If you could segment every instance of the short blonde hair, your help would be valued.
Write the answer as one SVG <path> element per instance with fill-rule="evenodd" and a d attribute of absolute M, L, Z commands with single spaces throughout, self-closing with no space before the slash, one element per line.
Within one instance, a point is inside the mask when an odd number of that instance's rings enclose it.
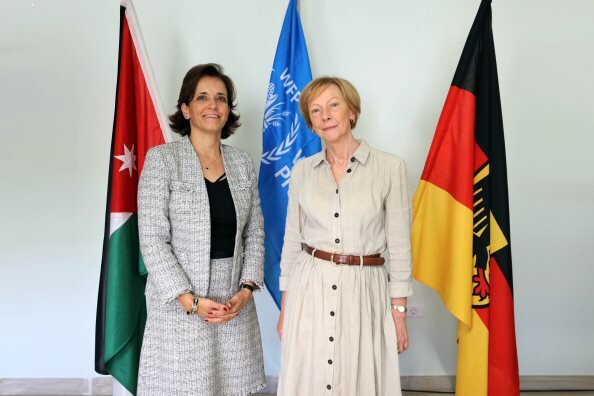
<path fill-rule="evenodd" d="M 312 100 L 316 99 L 328 86 L 333 85 L 338 87 L 349 108 L 355 115 L 354 121 L 351 122 L 351 129 L 354 129 L 357 123 L 361 110 L 361 102 L 359 94 L 355 87 L 350 82 L 345 79 L 337 77 L 330 77 L 329 76 L 316 78 L 310 82 L 301 93 L 299 101 L 299 105 L 301 113 L 307 124 L 308 128 L 312 129 L 312 124 L 308 107 Z"/>

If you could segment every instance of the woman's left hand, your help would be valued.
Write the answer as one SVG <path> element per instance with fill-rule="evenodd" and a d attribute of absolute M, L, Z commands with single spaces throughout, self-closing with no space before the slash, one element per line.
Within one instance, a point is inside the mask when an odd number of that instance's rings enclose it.
<path fill-rule="evenodd" d="M 398 353 L 401 353 L 408 349 L 409 345 L 408 334 L 406 323 L 406 312 L 400 312 L 392 308 L 391 311 L 392 317 L 395 325 L 397 340 Z M 391 298 L 391 305 L 400 305 L 406 307 L 407 301 L 406 296 L 401 298 Z"/>
<path fill-rule="evenodd" d="M 253 297 L 252 293 L 249 289 L 245 288 L 241 288 L 238 292 L 233 295 L 227 302 L 226 304 L 229 308 L 229 313 L 238 313 L 249 301 Z"/>
<path fill-rule="evenodd" d="M 398 353 L 401 353 L 408 349 L 409 343 L 408 339 L 408 335 L 406 323 L 406 313 L 402 313 L 392 310 L 392 316 L 395 324 L 396 332 L 397 339 Z"/>

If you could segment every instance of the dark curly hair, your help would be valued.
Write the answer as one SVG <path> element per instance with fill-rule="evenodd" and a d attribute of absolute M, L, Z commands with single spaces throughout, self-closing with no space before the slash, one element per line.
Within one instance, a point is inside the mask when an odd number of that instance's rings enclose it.
<path fill-rule="evenodd" d="M 236 92 L 235 87 L 230 77 L 224 74 L 224 69 L 218 64 L 210 63 L 193 66 L 186 74 L 183 80 L 178 99 L 176 112 L 169 116 L 170 126 L 173 131 L 178 133 L 183 136 L 190 135 L 190 121 L 185 119 L 181 110 L 182 104 L 189 105 L 193 98 L 198 83 L 202 78 L 206 76 L 218 78 L 223 82 L 226 88 L 228 97 L 229 115 L 228 119 L 221 132 L 221 138 L 225 139 L 232 135 L 240 125 L 239 121 L 240 115 L 234 111 L 236 107 Z"/>

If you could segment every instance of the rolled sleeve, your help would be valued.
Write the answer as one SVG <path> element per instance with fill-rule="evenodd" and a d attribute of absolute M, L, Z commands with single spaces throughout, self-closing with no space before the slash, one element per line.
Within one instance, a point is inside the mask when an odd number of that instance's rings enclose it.
<path fill-rule="evenodd" d="M 390 189 L 386 201 L 386 210 L 385 225 L 386 235 L 389 257 L 388 267 L 389 281 L 389 289 L 390 297 L 395 298 L 412 296 L 413 292 L 411 270 L 411 246 L 410 241 L 411 211 L 409 194 L 406 175 L 406 168 L 404 162 L 398 159 L 391 168 L 390 177 Z"/>
<path fill-rule="evenodd" d="M 282 291 L 286 291 L 288 290 L 289 276 L 282 276 L 282 274 L 279 278 L 279 290 Z"/>

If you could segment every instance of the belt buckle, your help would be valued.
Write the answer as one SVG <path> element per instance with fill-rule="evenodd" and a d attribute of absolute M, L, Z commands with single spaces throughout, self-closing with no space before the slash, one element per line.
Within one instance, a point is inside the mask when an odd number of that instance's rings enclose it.
<path fill-rule="evenodd" d="M 340 253 L 338 252 L 334 252 L 331 254 L 330 261 L 334 266 L 340 266 L 345 264 L 343 264 L 334 262 L 334 256 L 336 255 L 340 255 Z"/>

